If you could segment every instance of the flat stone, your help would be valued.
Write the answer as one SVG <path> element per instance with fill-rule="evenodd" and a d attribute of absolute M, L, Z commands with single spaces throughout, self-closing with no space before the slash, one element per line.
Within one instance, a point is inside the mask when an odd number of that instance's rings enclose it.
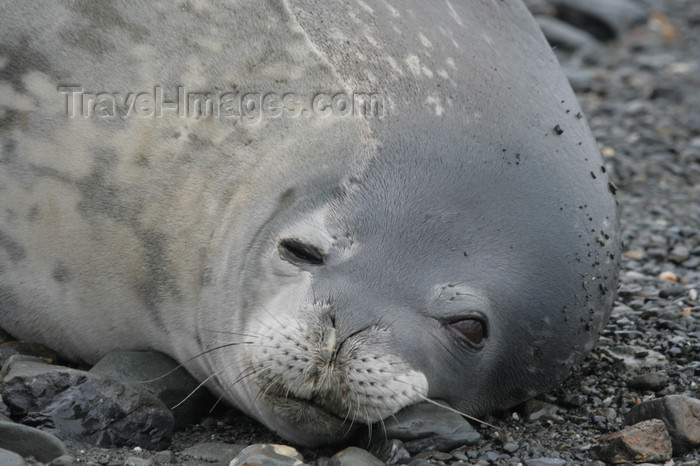
<path fill-rule="evenodd" d="M 669 460 L 672 456 L 671 438 L 662 420 L 652 419 L 635 424 L 620 431 L 601 437 L 598 445 L 593 446 L 593 451 L 598 459 L 614 464 L 625 463 L 662 462 Z"/>
<path fill-rule="evenodd" d="M 163 403 L 146 390 L 128 385 L 118 380 L 74 369 L 28 361 L 18 361 L 11 363 L 1 388 L 3 400 L 10 408 L 13 417 L 23 423 L 35 426 L 77 445 L 106 447 L 135 446 L 156 450 L 161 450 L 169 446 L 173 431 L 173 415 Z"/>
<path fill-rule="evenodd" d="M 525 466 L 563 466 L 567 463 L 565 460 L 558 458 L 552 458 L 545 457 L 541 458 L 526 459 L 523 462 Z"/>
<path fill-rule="evenodd" d="M 658 391 L 661 390 L 667 386 L 670 380 L 669 376 L 662 372 L 652 372 L 650 373 L 641 374 L 634 377 L 628 382 L 628 386 L 635 389 L 642 390 Z"/>
<path fill-rule="evenodd" d="M 69 454 L 63 442 L 53 435 L 35 428 L 12 422 L 8 422 L 0 421 L 0 448 L 12 451 L 23 457 L 33 456 L 36 459 L 41 462 L 47 463 L 63 455 Z"/>
<path fill-rule="evenodd" d="M 7 450 L 0 448 L 0 465 L 5 466 L 26 466 L 27 464 L 23 458 L 23 457 L 12 451 Z"/>
<path fill-rule="evenodd" d="M 218 442 L 204 442 L 192 446 L 182 451 L 181 454 L 190 457 L 194 459 L 203 461 L 225 463 L 229 462 L 245 449 L 245 445 L 233 444 Z"/>
<path fill-rule="evenodd" d="M 245 465 L 266 466 L 295 466 L 303 464 L 303 456 L 295 449 L 289 446 L 274 444 L 255 444 L 247 447 L 231 461 L 229 466 L 241 466 Z"/>
<path fill-rule="evenodd" d="M 370 466 L 383 466 L 386 464 L 375 456 L 363 449 L 356 447 L 348 447 L 335 454 L 330 460 L 329 466 L 353 466 L 357 465 Z"/>
<path fill-rule="evenodd" d="M 133 385 L 139 386 L 151 392 L 172 410 L 175 420 L 175 429 L 182 429 L 189 425 L 198 423 L 202 417 L 202 413 L 206 413 L 215 403 L 215 399 L 211 396 L 207 389 L 202 387 L 198 389 L 199 383 L 182 367 L 174 360 L 163 353 L 148 351 L 126 351 L 110 353 L 103 358 L 88 372 L 105 376 L 113 377 Z"/>
<path fill-rule="evenodd" d="M 662 420 L 671 437 L 674 455 L 682 455 L 700 446 L 700 400 L 682 395 L 669 395 L 662 398 L 646 401 L 636 405 L 625 415 L 625 424 L 632 424 L 649 419 Z"/>
<path fill-rule="evenodd" d="M 79 466 L 78 461 L 73 456 L 69 455 L 63 455 L 57 458 L 56 458 L 50 462 L 48 466 Z"/>
<path fill-rule="evenodd" d="M 616 362 L 619 367 L 623 368 L 626 372 L 630 372 L 642 369 L 654 369 L 668 366 L 668 361 L 661 353 L 645 348 L 637 346 L 617 346 L 610 348 L 602 348 L 602 351 Z"/>
<path fill-rule="evenodd" d="M 384 427 L 375 426 L 375 442 L 387 438 L 398 439 L 403 441 L 409 453 L 414 454 L 426 450 L 449 451 L 459 446 L 474 444 L 482 437 L 461 415 L 430 403 L 419 403 L 403 409 L 391 417 L 384 420 Z"/>

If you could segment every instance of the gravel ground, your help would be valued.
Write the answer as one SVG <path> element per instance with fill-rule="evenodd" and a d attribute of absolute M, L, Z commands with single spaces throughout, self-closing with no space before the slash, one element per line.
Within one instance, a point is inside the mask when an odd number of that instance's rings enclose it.
<path fill-rule="evenodd" d="M 700 399 L 700 226 L 700 3 L 695 0 L 672 0 L 651 3 L 657 13 L 646 27 L 632 33 L 621 42 L 560 57 L 564 66 L 577 71 L 575 88 L 619 190 L 617 195 L 621 210 L 624 242 L 619 294 L 613 314 L 598 346 L 585 363 L 558 389 L 538 398 L 556 406 L 557 413 L 544 420 L 532 421 L 522 410 L 514 410 L 486 419 L 498 428 L 478 428 L 484 438 L 475 446 L 466 448 L 462 454 L 475 464 L 516 464 L 528 458 L 561 458 L 571 465 L 596 461 L 592 448 L 601 436 L 624 428 L 623 417 L 636 402 L 670 394 L 684 394 Z M 220 410 L 197 426 L 176 434 L 170 449 L 177 464 L 213 464 L 179 453 L 202 442 L 221 442 L 240 445 L 271 442 L 285 443 L 254 422 L 235 411 Z M 82 463 L 111 464 L 150 464 L 157 457 L 155 452 L 130 450 L 75 450 L 71 454 Z M 615 355 L 623 346 L 637 346 L 637 356 L 656 350 L 667 358 L 662 367 L 652 367 L 644 358 L 636 357 L 638 366 L 623 365 Z M 634 376 L 652 371 L 665 372 L 669 378 L 658 391 L 631 387 Z M 700 464 L 700 448 L 667 464 Z M 334 454 L 334 450 L 300 450 L 307 461 Z M 433 463 L 448 464 L 460 456 L 423 455 Z"/>

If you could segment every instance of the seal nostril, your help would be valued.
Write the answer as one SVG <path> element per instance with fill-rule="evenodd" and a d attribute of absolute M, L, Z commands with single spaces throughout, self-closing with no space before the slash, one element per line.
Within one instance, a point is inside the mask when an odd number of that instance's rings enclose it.
<path fill-rule="evenodd" d="M 284 260 L 297 265 L 303 264 L 316 265 L 323 265 L 324 261 L 324 254 L 316 247 L 296 239 L 282 239 L 279 244 L 279 249 L 280 255 Z"/>
<path fill-rule="evenodd" d="M 487 330 L 484 321 L 479 318 L 471 317 L 452 322 L 448 325 L 454 329 L 473 346 L 480 347 L 487 337 Z"/>

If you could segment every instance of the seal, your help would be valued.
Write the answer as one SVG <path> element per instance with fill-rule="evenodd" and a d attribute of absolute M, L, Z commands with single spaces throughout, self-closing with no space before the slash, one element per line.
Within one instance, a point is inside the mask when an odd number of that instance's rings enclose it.
<path fill-rule="evenodd" d="M 541 32 L 520 1 L 437 2 L 403 1 L 314 2 L 301 0 L 258 2 L 46 2 L 10 0 L 1 19 L 0 80 L 2 156 L 0 160 L 0 323 L 17 337 L 49 345 L 66 357 L 93 363 L 108 352 L 127 349 L 157 350 L 172 356 L 214 391 L 292 442 L 308 445 L 340 441 L 354 426 L 378 421 L 426 397 L 442 400 L 474 416 L 510 407 L 559 383 L 592 348 L 613 304 L 619 246 L 617 210 L 601 156 L 574 96 Z"/>

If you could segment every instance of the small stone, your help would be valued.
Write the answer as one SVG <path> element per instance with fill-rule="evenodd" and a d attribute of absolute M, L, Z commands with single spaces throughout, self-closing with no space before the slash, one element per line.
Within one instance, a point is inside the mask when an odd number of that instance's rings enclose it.
<path fill-rule="evenodd" d="M 690 249 L 682 245 L 678 245 L 673 248 L 669 254 L 669 260 L 679 264 L 686 260 L 690 257 Z"/>
<path fill-rule="evenodd" d="M 7 450 L 0 448 L 0 465 L 5 466 L 26 466 L 27 464 L 23 458 L 23 457 L 16 453 L 12 451 Z"/>
<path fill-rule="evenodd" d="M 348 447 L 335 454 L 331 459 L 330 464 L 334 466 L 352 466 L 356 465 L 379 466 L 383 466 L 385 463 L 367 451 L 357 447 Z"/>
<path fill-rule="evenodd" d="M 614 464 L 625 463 L 658 462 L 668 461 L 672 457 L 671 440 L 662 420 L 653 419 L 635 424 L 620 431 L 601 437 L 598 444 L 593 449 L 598 459 Z"/>
<path fill-rule="evenodd" d="M 156 453 L 152 458 L 155 465 L 164 465 L 171 464 L 175 462 L 175 457 L 174 453 L 170 450 L 164 450 Z"/>
<path fill-rule="evenodd" d="M 678 282 L 679 280 L 678 276 L 672 272 L 668 271 L 663 271 L 665 272 L 660 273 L 658 277 L 661 280 L 666 280 L 671 281 Z"/>
<path fill-rule="evenodd" d="M 682 455 L 700 446 L 700 400 L 682 395 L 669 395 L 662 398 L 651 400 L 635 405 L 625 417 L 625 424 L 637 423 L 643 420 L 652 419 L 663 421 L 672 439 L 674 455 Z"/>
<path fill-rule="evenodd" d="M 41 462 L 47 463 L 59 457 L 69 453 L 63 442 L 53 435 L 35 428 L 11 422 L 0 422 L 0 448 L 15 452 L 23 457 L 32 456 L 36 459 Z"/>
<path fill-rule="evenodd" d="M 153 466 L 153 461 L 150 459 L 146 459 L 135 457 L 128 457 L 125 461 L 124 466 Z"/>
<path fill-rule="evenodd" d="M 295 449 L 289 446 L 274 444 L 255 444 L 247 447 L 243 450 L 230 462 L 229 466 L 241 466 L 245 465 L 266 466 L 294 466 L 303 464 L 303 456 Z"/>
<path fill-rule="evenodd" d="M 521 404 L 519 410 L 526 420 L 530 422 L 543 421 L 564 422 L 564 420 L 557 412 L 560 408 L 557 406 L 540 400 L 532 399 Z"/>
<path fill-rule="evenodd" d="M 543 458 L 539 458 L 527 459 L 522 462 L 526 466 L 562 466 L 566 464 L 566 461 L 559 458 L 549 458 L 545 457 Z"/>
<path fill-rule="evenodd" d="M 635 260 L 640 261 L 638 260 L 643 260 L 646 256 L 645 251 L 642 249 L 632 249 L 634 250 L 630 250 L 623 253 L 628 259 Z"/>
<path fill-rule="evenodd" d="M 672 285 L 674 286 L 667 287 L 659 291 L 659 296 L 663 298 L 673 298 L 685 294 L 687 290 L 686 286 L 680 285 Z"/>
<path fill-rule="evenodd" d="M 395 464 L 402 460 L 410 458 L 410 455 L 402 441 L 395 439 L 381 441 L 373 445 L 370 452 L 384 462 L 389 465 Z"/>
<path fill-rule="evenodd" d="M 419 403 L 403 409 L 391 417 L 384 420 L 384 428 L 379 427 L 375 430 L 376 434 L 375 442 L 385 438 L 395 438 L 403 441 L 408 452 L 412 454 L 427 450 L 449 451 L 461 445 L 472 445 L 482 437 L 462 416 L 439 406 L 428 403 Z"/>
<path fill-rule="evenodd" d="M 78 466 L 79 464 L 76 458 L 70 455 L 63 455 L 57 458 L 56 458 L 50 462 L 48 466 Z"/>
<path fill-rule="evenodd" d="M 181 454 L 185 455 L 197 460 L 212 462 L 218 462 L 222 463 L 229 462 L 243 451 L 245 447 L 244 445 L 223 443 L 224 442 L 204 442 L 192 446 L 182 451 Z"/>
<path fill-rule="evenodd" d="M 635 389 L 641 390 L 660 391 L 668 385 L 670 379 L 668 375 L 662 372 L 652 372 L 650 373 L 641 374 L 634 377 L 628 382 L 628 386 Z"/>
<path fill-rule="evenodd" d="M 510 442 L 503 444 L 503 450 L 506 452 L 511 454 L 517 451 L 520 447 L 518 443 Z"/>

